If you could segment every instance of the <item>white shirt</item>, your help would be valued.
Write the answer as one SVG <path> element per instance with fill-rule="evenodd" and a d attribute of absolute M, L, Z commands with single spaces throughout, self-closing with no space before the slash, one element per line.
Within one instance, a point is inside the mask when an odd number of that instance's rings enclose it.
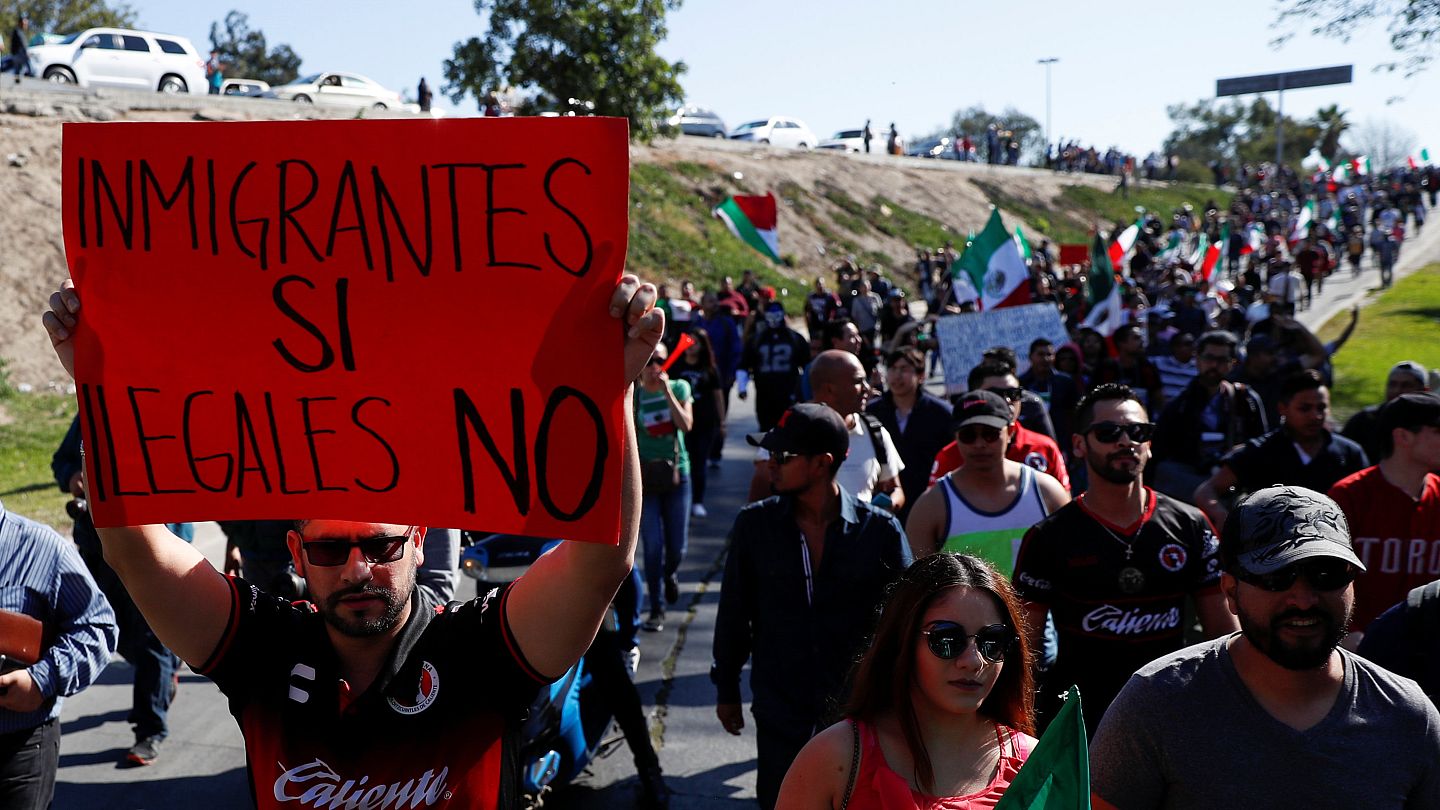
<path fill-rule="evenodd" d="M 888 431 L 882 426 L 879 434 L 886 451 L 887 463 L 882 467 L 875 455 L 873 442 L 862 420 L 858 415 L 853 415 L 854 425 L 849 428 L 849 453 L 836 474 L 835 482 L 867 503 L 871 500 L 877 482 L 896 479 L 905 466 Z M 756 464 L 768 461 L 770 454 L 766 449 L 758 447 L 755 460 Z"/>

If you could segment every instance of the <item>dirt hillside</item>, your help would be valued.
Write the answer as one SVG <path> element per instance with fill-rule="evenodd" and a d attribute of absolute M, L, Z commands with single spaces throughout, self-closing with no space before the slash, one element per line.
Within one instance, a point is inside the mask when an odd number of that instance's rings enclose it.
<path fill-rule="evenodd" d="M 991 205 L 982 186 L 1003 189 L 1005 199 L 1046 211 L 1054 204 L 1064 187 L 1080 184 L 1110 189 L 1114 180 L 1060 175 L 1038 170 L 999 168 L 942 161 L 775 150 L 692 138 L 632 147 L 637 178 L 645 165 L 668 174 L 667 188 L 689 208 L 666 216 L 690 216 L 674 233 L 704 231 L 717 227 L 706 215 L 709 206 L 738 191 L 774 190 L 782 200 L 779 225 L 783 251 L 793 264 L 779 272 L 797 281 L 797 289 L 836 258 L 837 239 L 846 252 L 900 269 L 908 266 L 914 234 L 953 234 L 960 245 L 967 230 L 982 227 Z M 66 274 L 61 221 L 61 130 L 65 120 L 165 120 L 184 121 L 297 116 L 294 107 L 275 102 L 232 100 L 173 103 L 127 101 L 121 93 L 108 96 L 58 96 L 10 91 L 0 96 L 0 282 L 0 356 L 13 384 L 40 389 L 58 386 L 62 375 L 37 324 L 49 293 Z M 686 255 L 663 256 L 665 231 L 659 231 L 660 245 L 637 238 L 659 214 L 639 203 L 632 211 L 632 267 L 655 276 L 685 277 Z M 890 228 L 873 220 L 903 216 L 923 229 Z M 829 228 L 831 221 L 844 222 L 851 213 L 849 228 Z M 715 265 L 694 278 L 714 277 Z"/>

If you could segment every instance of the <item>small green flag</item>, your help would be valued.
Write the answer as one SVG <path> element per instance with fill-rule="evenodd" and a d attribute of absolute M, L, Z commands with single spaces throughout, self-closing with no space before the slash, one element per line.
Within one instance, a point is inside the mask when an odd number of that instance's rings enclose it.
<path fill-rule="evenodd" d="M 1061 709 L 997 804 L 994 810 L 1091 810 L 1087 738 L 1078 689 L 1072 686 Z"/>

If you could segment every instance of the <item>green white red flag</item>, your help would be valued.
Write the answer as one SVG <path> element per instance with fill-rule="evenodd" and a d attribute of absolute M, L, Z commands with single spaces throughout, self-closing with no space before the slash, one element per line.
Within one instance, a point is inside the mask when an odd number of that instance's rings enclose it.
<path fill-rule="evenodd" d="M 1014 237 L 1021 254 L 1022 258 L 1028 262 L 1032 257 L 1032 250 L 1030 245 L 1023 233 L 1021 227 L 1017 225 L 1014 231 Z"/>
<path fill-rule="evenodd" d="M 734 235 L 775 262 L 780 262 L 777 223 L 777 207 L 774 195 L 768 193 L 763 196 L 735 195 L 714 209 L 713 215 L 721 220 Z"/>
<path fill-rule="evenodd" d="M 998 209 L 992 209 L 989 220 L 980 233 L 975 236 L 957 263 L 980 294 L 982 311 L 1030 303 L 1029 272 L 1016 240 L 1002 223 Z"/>
<path fill-rule="evenodd" d="M 1124 274 L 1128 265 L 1127 260 L 1140 230 L 1141 219 L 1137 220 L 1124 230 L 1109 246 L 1109 255 L 1111 266 L 1118 269 Z"/>
<path fill-rule="evenodd" d="M 1062 706 L 996 805 L 994 810 L 1090 810 L 1092 806 L 1087 737 L 1078 689 L 1072 686 Z"/>
<path fill-rule="evenodd" d="M 1120 324 L 1121 308 L 1120 289 L 1115 277 L 1115 270 L 1110 258 L 1114 245 L 1106 246 L 1104 238 L 1097 233 L 1092 243 L 1091 256 L 1091 266 L 1087 277 L 1088 299 L 1091 308 L 1083 324 L 1095 329 L 1108 338 Z"/>
<path fill-rule="evenodd" d="M 1229 224 L 1224 224 L 1221 229 L 1220 235 L 1216 242 L 1209 244 L 1206 248 L 1199 266 L 1199 275 L 1205 282 L 1213 284 L 1215 276 L 1220 264 L 1221 254 L 1229 242 L 1230 233 Z"/>
<path fill-rule="evenodd" d="M 1296 223 L 1289 237 L 1289 242 L 1293 244 L 1308 236 L 1308 230 L 1310 223 L 1314 220 L 1315 204 L 1313 198 L 1305 204 L 1297 218 Z"/>

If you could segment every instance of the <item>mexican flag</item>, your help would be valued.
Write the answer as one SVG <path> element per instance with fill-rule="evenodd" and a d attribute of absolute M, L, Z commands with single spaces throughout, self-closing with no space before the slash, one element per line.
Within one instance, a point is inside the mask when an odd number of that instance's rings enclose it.
<path fill-rule="evenodd" d="M 1088 745 L 1078 688 L 1071 686 L 1063 705 L 997 804 L 994 810 L 1091 810 L 1090 774 L 1088 763 Z"/>
<path fill-rule="evenodd" d="M 1314 220 L 1315 203 L 1313 199 L 1305 203 L 1298 217 L 1295 225 L 1289 238 L 1289 242 L 1293 244 L 1308 236 L 1308 230 L 1310 223 Z"/>
<path fill-rule="evenodd" d="M 1032 250 L 1030 245 L 1023 233 L 1020 226 L 1016 225 L 1014 232 L 1014 237 L 1016 244 L 1020 251 L 1022 258 L 1028 262 L 1032 257 Z"/>
<path fill-rule="evenodd" d="M 1179 230 L 1171 230 L 1167 243 L 1159 252 L 1155 258 L 1156 262 L 1160 264 L 1165 264 L 1175 260 L 1179 256 L 1182 245 L 1181 234 Z M 1114 261 L 1114 251 L 1112 246 L 1111 252 L 1112 264 L 1116 264 Z"/>
<path fill-rule="evenodd" d="M 1428 148 L 1422 148 L 1417 156 L 1408 156 L 1407 161 L 1410 169 L 1416 169 L 1423 165 L 1429 165 L 1430 159 Z"/>
<path fill-rule="evenodd" d="M 1213 284 L 1215 276 L 1220 265 L 1220 260 L 1223 252 L 1228 246 L 1230 234 L 1229 224 L 1222 225 L 1218 240 L 1206 247 L 1199 266 L 1199 275 L 1205 282 Z"/>
<path fill-rule="evenodd" d="M 1241 254 L 1246 255 L 1260 250 L 1264 245 L 1266 238 L 1264 229 L 1257 223 L 1251 223 L 1246 230 L 1246 244 L 1242 247 Z"/>
<path fill-rule="evenodd" d="M 775 197 L 770 192 L 763 196 L 753 196 L 735 195 L 714 209 L 713 215 L 721 220 L 734 235 L 775 262 L 780 262 L 777 225 L 777 209 Z"/>
<path fill-rule="evenodd" d="M 1203 260 L 1208 247 L 1208 237 L 1202 233 L 1198 238 L 1196 250 L 1189 256 L 1188 263 L 1193 268 L 1199 268 Z"/>
<path fill-rule="evenodd" d="M 1088 276 L 1088 298 L 1091 308 L 1085 320 L 1084 325 L 1095 329 L 1108 338 L 1120 324 L 1121 303 L 1119 286 L 1116 282 L 1114 266 L 1111 262 L 1111 251 L 1113 244 L 1107 247 L 1102 236 L 1097 233 L 1092 244 L 1090 270 Z"/>
<path fill-rule="evenodd" d="M 1015 238 L 1004 227 L 997 209 L 992 208 L 991 215 L 984 229 L 974 237 L 957 264 L 981 295 L 981 309 L 987 311 L 1003 307 L 1030 303 L 1029 272 Z"/>
<path fill-rule="evenodd" d="M 1128 275 L 1127 269 L 1128 265 L 1126 261 L 1132 249 L 1140 228 L 1141 220 L 1137 219 L 1134 223 L 1125 229 L 1109 246 L 1109 256 L 1112 267 L 1119 268 L 1121 272 Z"/>
<path fill-rule="evenodd" d="M 1362 155 L 1350 161 L 1352 171 L 1358 176 L 1364 176 L 1371 173 L 1371 162 L 1368 156 Z"/>

